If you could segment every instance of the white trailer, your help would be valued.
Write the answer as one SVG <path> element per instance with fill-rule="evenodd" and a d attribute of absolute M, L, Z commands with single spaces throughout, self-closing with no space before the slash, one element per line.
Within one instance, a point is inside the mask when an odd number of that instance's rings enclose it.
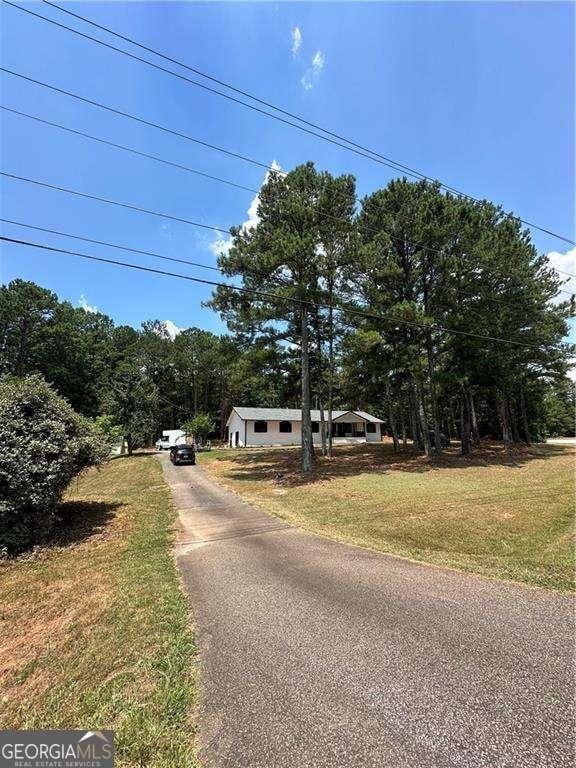
<path fill-rule="evenodd" d="M 181 430 L 164 430 L 161 436 L 154 445 L 159 450 L 167 450 L 176 445 L 185 444 L 186 442 L 186 433 Z"/>

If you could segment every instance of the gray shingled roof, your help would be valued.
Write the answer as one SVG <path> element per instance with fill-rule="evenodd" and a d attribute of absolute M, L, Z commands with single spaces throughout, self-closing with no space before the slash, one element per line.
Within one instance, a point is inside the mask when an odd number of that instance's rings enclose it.
<path fill-rule="evenodd" d="M 242 420 L 293 421 L 301 421 L 302 418 L 301 409 L 271 408 L 243 407 L 234 407 L 233 410 L 239 415 Z M 355 411 L 333 410 L 331 419 L 335 420 L 347 413 L 353 413 L 359 416 L 363 420 L 374 423 L 383 423 L 382 420 L 364 411 Z M 311 417 L 312 421 L 320 421 L 320 410 L 311 410 Z M 325 410 L 323 418 L 327 419 L 327 413 Z"/>

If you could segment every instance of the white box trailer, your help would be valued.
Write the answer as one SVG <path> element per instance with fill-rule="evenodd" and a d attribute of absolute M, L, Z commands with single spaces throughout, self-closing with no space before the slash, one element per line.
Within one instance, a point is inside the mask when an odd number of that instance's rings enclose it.
<path fill-rule="evenodd" d="M 186 442 L 186 433 L 181 430 L 164 430 L 161 436 L 154 445 L 159 450 L 167 450 L 176 445 L 185 444 Z"/>

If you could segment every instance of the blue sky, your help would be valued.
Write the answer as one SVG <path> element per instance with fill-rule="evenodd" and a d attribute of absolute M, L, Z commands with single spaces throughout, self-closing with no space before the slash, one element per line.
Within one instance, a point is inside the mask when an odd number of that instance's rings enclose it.
<path fill-rule="evenodd" d="M 475 196 L 490 198 L 525 218 L 573 238 L 574 234 L 574 6 L 569 3 L 220 3 L 70 3 L 67 7 L 347 136 Z M 394 172 L 198 89 L 2 4 L 0 15 L 3 66 L 271 164 L 274 159 L 285 169 L 312 158 L 320 169 L 356 174 L 360 196 L 388 183 Z M 1 170 L 221 227 L 245 222 L 253 195 L 1 112 Z M 77 305 L 84 300 L 119 322 L 137 326 L 146 319 L 170 320 L 179 327 L 197 326 L 222 331 L 219 318 L 200 304 L 210 296 L 210 288 L 15 246 L 3 246 L 0 261 L 2 283 L 17 277 L 36 281 Z M 2 179 L 2 217 L 214 265 L 217 233 Z M 2 74 L 2 104 L 256 188 L 262 183 L 263 170 Z M 4 225 L 3 233 L 94 254 L 213 279 L 214 273 Z M 567 244 L 535 231 L 534 243 L 569 271 L 574 271 Z M 113 43 L 112 39 L 39 2 L 25 6 Z"/>

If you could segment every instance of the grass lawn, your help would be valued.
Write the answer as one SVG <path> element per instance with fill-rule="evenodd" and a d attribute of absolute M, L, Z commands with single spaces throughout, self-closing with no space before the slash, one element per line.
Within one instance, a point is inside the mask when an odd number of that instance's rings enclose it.
<path fill-rule="evenodd" d="M 224 485 L 281 518 L 311 531 L 342 541 L 435 564 L 561 590 L 574 588 L 573 528 L 574 518 L 573 449 L 562 446 L 538 446 L 509 454 L 499 445 L 484 446 L 470 457 L 461 457 L 453 447 L 440 459 L 429 460 L 411 453 L 394 455 L 389 444 L 337 446 L 333 459 L 318 458 L 316 471 L 310 481 L 301 481 L 298 449 L 248 449 L 215 451 L 198 455 L 205 469 Z"/>
<path fill-rule="evenodd" d="M 0 564 L 0 610 L 2 618 L 0 640 L 0 729 L 26 729 L 43 728 L 114 729 L 118 766 L 152 766 L 156 768 L 185 768 L 196 765 L 192 747 L 194 732 L 190 714 L 194 691 L 194 646 L 185 602 L 170 551 L 175 515 L 159 463 L 152 456 L 141 455 L 109 461 L 101 471 L 90 471 L 70 488 L 63 510 L 65 520 L 57 540 L 31 554 Z"/>

